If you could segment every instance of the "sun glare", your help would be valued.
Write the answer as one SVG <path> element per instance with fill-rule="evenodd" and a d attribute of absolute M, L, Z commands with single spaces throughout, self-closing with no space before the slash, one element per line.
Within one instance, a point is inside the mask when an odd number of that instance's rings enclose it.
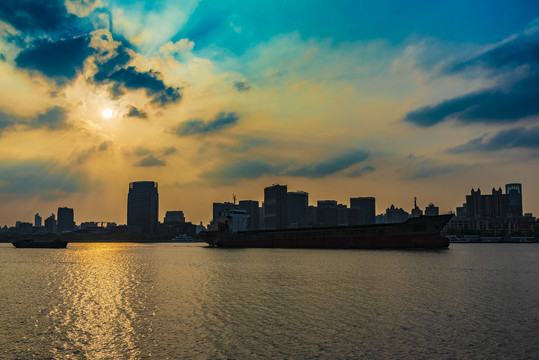
<path fill-rule="evenodd" d="M 104 118 L 108 119 L 112 118 L 113 114 L 113 113 L 112 109 L 108 108 L 103 110 L 102 115 Z"/>

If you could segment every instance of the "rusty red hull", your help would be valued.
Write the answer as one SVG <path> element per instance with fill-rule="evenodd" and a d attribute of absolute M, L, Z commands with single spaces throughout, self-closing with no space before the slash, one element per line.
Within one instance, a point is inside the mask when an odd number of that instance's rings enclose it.
<path fill-rule="evenodd" d="M 278 230 L 254 231 L 231 233 L 225 231 L 207 232 L 202 235 L 204 239 L 211 247 L 234 248 L 311 248 L 334 249 L 398 249 L 421 248 L 445 248 L 449 246 L 449 240 L 439 233 L 453 215 L 441 215 L 439 216 L 424 217 L 410 219 L 404 223 L 394 224 L 316 228 L 309 228 Z"/>

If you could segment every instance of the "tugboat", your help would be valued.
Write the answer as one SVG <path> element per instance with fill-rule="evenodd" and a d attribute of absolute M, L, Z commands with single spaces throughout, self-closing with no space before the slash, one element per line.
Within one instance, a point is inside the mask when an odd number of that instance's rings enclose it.
<path fill-rule="evenodd" d="M 68 240 L 62 240 L 58 238 L 52 239 L 43 239 L 27 238 L 14 240 L 13 239 L 12 244 L 17 248 L 67 248 Z"/>

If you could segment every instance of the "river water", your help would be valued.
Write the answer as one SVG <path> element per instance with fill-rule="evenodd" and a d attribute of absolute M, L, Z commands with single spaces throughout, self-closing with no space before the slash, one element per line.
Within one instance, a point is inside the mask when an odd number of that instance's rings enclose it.
<path fill-rule="evenodd" d="M 128 243 L 72 243 L 65 249 L 16 249 L 10 244 L 0 244 L 0 359 L 351 359 L 539 359 L 539 244 L 452 244 L 449 249 L 435 251 L 252 249 L 212 249 L 200 244 L 163 243 L 142 244 Z"/>

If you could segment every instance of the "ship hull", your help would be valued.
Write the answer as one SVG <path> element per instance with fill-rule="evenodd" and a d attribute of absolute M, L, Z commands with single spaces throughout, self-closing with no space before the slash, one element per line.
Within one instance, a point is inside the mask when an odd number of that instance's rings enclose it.
<path fill-rule="evenodd" d="M 11 243 L 17 248 L 67 248 L 68 241 L 58 239 L 50 240 L 43 240 L 25 239 L 20 240 L 16 240 Z"/>
<path fill-rule="evenodd" d="M 211 247 L 232 248 L 310 248 L 333 249 L 399 249 L 422 248 L 447 248 L 450 241 L 439 233 L 453 215 L 442 215 L 441 216 L 423 217 L 410 219 L 404 223 L 376 225 L 293 229 L 279 230 L 253 231 L 230 233 L 225 231 L 207 232 L 202 235 L 204 239 Z"/>

